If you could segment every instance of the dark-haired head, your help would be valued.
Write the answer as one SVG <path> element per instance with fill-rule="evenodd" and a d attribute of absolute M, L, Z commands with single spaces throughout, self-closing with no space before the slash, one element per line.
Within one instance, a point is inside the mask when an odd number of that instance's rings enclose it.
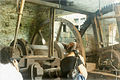
<path fill-rule="evenodd" d="M 69 53 L 73 51 L 73 50 L 77 50 L 78 46 L 79 45 L 75 42 L 70 42 L 69 44 L 65 44 L 63 43 L 64 48 L 68 54 Z"/>
<path fill-rule="evenodd" d="M 10 62 L 12 61 L 10 60 L 12 56 L 13 50 L 13 48 L 11 47 L 5 47 L 1 49 L 0 54 L 0 61 L 2 64 L 6 64 Z"/>

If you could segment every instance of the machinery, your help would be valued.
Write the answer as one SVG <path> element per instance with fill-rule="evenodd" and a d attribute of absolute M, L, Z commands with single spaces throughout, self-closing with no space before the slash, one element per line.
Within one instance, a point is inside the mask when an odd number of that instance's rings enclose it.
<path fill-rule="evenodd" d="M 96 61 L 97 69 L 102 70 L 106 70 L 106 72 L 111 72 L 111 71 L 115 72 L 117 71 L 118 73 L 120 66 L 120 61 L 119 56 L 120 58 L 119 49 L 119 45 L 115 45 L 111 47 L 104 47 L 103 43 L 103 39 L 101 29 L 101 25 L 100 25 L 98 17 L 100 17 L 103 15 L 112 11 L 114 11 L 113 10 L 113 5 L 118 5 L 120 4 L 115 4 L 108 6 L 107 6 L 99 11 L 98 9 L 97 11 L 93 13 L 81 10 L 73 9 L 72 8 L 68 8 L 66 2 L 64 5 L 63 1 L 59 6 L 58 2 L 51 3 L 45 4 L 48 6 L 52 4 L 55 4 L 51 6 L 50 7 L 50 19 L 42 23 L 45 24 L 49 24 L 50 26 L 50 35 L 49 40 L 50 38 L 48 45 L 45 45 L 45 41 L 44 40 L 42 34 L 40 30 L 39 29 L 37 33 L 35 33 L 32 39 L 31 44 L 27 44 L 29 43 L 23 39 L 17 39 L 18 32 L 22 15 L 25 0 L 22 0 L 21 0 L 19 4 L 19 11 L 18 18 L 14 40 L 10 45 L 11 47 L 12 45 L 14 49 L 14 53 L 13 58 L 15 58 L 19 61 L 20 69 L 21 73 L 23 74 L 23 78 L 26 79 L 37 80 L 41 80 L 47 78 L 55 78 L 60 77 L 61 73 L 60 72 L 60 63 L 61 59 L 63 59 L 65 55 L 64 52 L 65 52 L 62 43 L 59 42 L 59 39 L 61 31 L 63 24 L 65 24 L 68 26 L 75 36 L 76 41 L 79 45 L 80 49 L 79 50 L 81 55 L 84 57 L 85 61 L 85 62 L 90 60 L 88 59 L 94 57 L 92 54 L 92 57 L 88 55 L 93 52 L 87 52 L 87 54 L 85 54 L 85 50 L 83 46 L 83 43 L 81 38 L 84 34 L 90 25 L 92 24 L 96 42 L 97 43 L 96 47 L 99 48 L 94 52 L 97 57 Z M 55 18 L 54 15 L 54 9 L 57 8 L 74 12 L 79 12 L 87 15 L 88 16 L 87 19 L 82 26 L 80 30 L 80 33 L 77 29 L 71 22 L 65 19 L 61 18 Z M 58 21 L 61 23 L 59 28 L 56 40 L 54 42 L 54 21 Z M 40 35 L 43 42 L 43 45 L 41 45 L 35 44 L 37 34 L 39 34 Z M 37 0 L 38 1 L 31 0 L 27 0 L 25 1 L 32 3 L 41 4 L 47 1 L 42 1 L 40 0 L 40 2 Z M 72 5 L 71 1 L 70 3 L 69 1 L 69 5 Z M 57 7 L 60 6 L 61 4 L 61 7 Z M 110 7 L 109 9 L 107 8 Z M 102 53 L 100 52 L 103 51 Z M 102 12 L 102 15 L 101 14 Z"/>

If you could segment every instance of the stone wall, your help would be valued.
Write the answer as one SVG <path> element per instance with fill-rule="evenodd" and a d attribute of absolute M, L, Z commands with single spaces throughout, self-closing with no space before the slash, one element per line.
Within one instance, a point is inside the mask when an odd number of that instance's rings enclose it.
<path fill-rule="evenodd" d="M 23 10 L 23 15 L 19 31 L 19 33 L 17 37 L 18 38 L 22 38 L 28 41 L 29 43 L 34 33 L 35 31 L 36 33 L 36 30 L 40 29 L 41 26 L 39 25 L 48 18 L 48 16 L 49 8 L 38 5 L 27 3 L 25 3 L 24 12 Z M 1 33 L 0 38 L 0 45 L 9 45 L 14 38 L 16 24 L 17 18 L 16 5 L 15 1 L 17 0 L 0 0 L 0 9 L 1 7 L 0 12 L 0 35 Z M 43 31 L 44 34 L 47 31 Z M 48 35 L 45 35 L 45 39 L 46 37 Z"/>

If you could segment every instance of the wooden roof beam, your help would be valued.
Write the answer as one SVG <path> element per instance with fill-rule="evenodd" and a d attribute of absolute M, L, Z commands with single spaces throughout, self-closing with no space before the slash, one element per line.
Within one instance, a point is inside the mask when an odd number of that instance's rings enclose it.
<path fill-rule="evenodd" d="M 84 14 L 88 15 L 93 13 L 86 11 L 78 9 L 73 8 L 70 6 L 66 6 L 62 5 L 49 2 L 41 0 L 27 0 L 25 1 L 31 3 L 35 4 L 42 5 L 55 8 L 57 9 L 61 9 L 67 11 L 78 13 Z"/>

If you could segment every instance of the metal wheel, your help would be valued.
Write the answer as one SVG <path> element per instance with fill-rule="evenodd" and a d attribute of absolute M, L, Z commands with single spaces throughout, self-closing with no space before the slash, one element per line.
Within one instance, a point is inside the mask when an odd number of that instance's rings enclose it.
<path fill-rule="evenodd" d="M 62 48 L 64 47 L 60 44 L 59 40 L 62 28 L 64 22 L 65 25 L 67 25 L 74 35 L 78 44 L 79 44 L 80 49 L 79 50 L 81 54 L 84 58 L 85 60 L 86 58 L 84 48 L 82 42 L 81 36 L 79 32 L 75 26 L 69 21 L 65 19 L 61 18 L 56 18 L 55 21 L 57 21 L 61 23 L 59 28 L 55 42 L 55 49 L 56 49 L 58 53 L 58 57 L 62 59 L 64 56 L 64 52 Z M 35 34 L 32 39 L 35 41 L 31 42 L 32 43 L 36 41 L 36 37 L 38 36 L 35 36 L 39 34 Z M 56 44 L 57 44 L 57 45 L 56 46 Z M 58 44 L 59 44 L 60 45 L 58 45 Z M 58 47 L 59 46 L 59 49 Z"/>
<path fill-rule="evenodd" d="M 31 48 L 27 45 L 27 41 L 26 41 L 23 39 L 17 39 L 16 48 L 14 49 L 15 51 L 13 55 L 14 58 L 21 58 L 30 54 L 33 54 Z M 13 40 L 10 45 L 11 46 L 13 46 L 14 42 Z"/>

